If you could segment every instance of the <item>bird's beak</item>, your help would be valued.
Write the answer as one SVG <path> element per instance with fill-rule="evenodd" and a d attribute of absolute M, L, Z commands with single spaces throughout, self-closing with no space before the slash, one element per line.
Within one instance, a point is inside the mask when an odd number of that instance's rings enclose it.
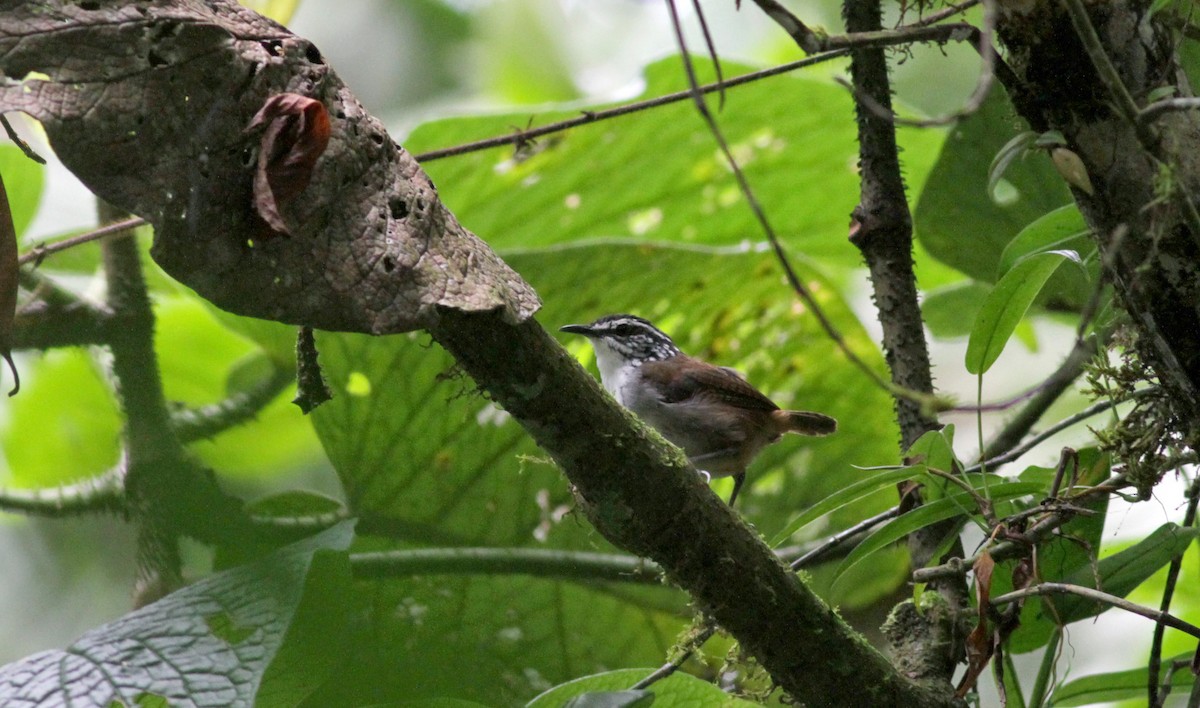
<path fill-rule="evenodd" d="M 571 324 L 560 327 L 560 331 L 570 333 L 583 335 L 588 337 L 593 336 L 594 332 L 590 325 Z"/>

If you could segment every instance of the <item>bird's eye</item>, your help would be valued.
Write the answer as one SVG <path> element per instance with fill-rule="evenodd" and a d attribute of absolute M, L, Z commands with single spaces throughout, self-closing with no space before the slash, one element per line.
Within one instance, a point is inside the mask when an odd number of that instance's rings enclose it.
<path fill-rule="evenodd" d="M 633 335 L 638 332 L 638 328 L 630 324 L 622 324 L 614 327 L 614 333 L 624 337 Z"/>

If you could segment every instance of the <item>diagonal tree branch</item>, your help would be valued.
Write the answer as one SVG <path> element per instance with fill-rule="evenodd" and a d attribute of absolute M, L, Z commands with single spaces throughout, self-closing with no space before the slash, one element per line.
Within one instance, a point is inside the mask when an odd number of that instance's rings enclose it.
<path fill-rule="evenodd" d="M 557 461 L 574 487 L 581 506 L 598 530 L 617 546 L 657 562 L 671 580 L 691 594 L 698 609 L 711 616 L 754 654 L 784 689 L 799 700 L 819 705 L 835 694 L 849 705 L 896 706 L 951 705 L 950 696 L 915 684 L 897 673 L 886 659 L 867 646 L 829 607 L 807 588 L 735 514 L 707 489 L 679 452 L 667 445 L 602 392 L 597 383 L 533 320 L 511 325 L 498 314 L 445 312 L 431 334 L 496 401 L 512 414 Z M 855 665 L 853 676 L 833 666 Z"/>
<path fill-rule="evenodd" d="M 530 316 L 539 303 L 529 287 L 480 240 L 458 225 L 409 154 L 393 142 L 307 41 L 268 24 L 229 0 L 155 5 L 142 14 L 123 6 L 122 36 L 110 40 L 98 29 L 87 48 L 107 60 L 63 65 L 61 40 L 64 24 L 88 19 L 73 3 L 44 0 L 64 17 L 33 40 L 0 34 L 0 64 L 38 66 L 48 77 L 33 97 L 14 87 L 0 87 L 3 100 L 41 116 L 58 154 L 103 195 L 150 218 L 155 227 L 154 257 L 204 295 L 245 314 L 376 334 L 426 328 L 493 399 L 515 417 L 561 466 L 595 528 L 622 548 L 658 563 L 670 579 L 690 593 L 697 607 L 731 632 L 796 699 L 817 705 L 836 695 L 853 704 L 879 706 L 949 706 L 947 692 L 912 681 L 866 643 L 772 553 L 771 549 L 709 490 L 682 456 L 624 410 Z M 246 523 L 205 472 L 179 454 L 152 362 L 152 324 L 135 249 L 127 239 L 117 237 L 106 250 L 112 308 L 127 338 L 113 341 L 114 372 L 129 410 L 130 491 L 135 515 L 149 512 L 141 500 L 164 499 L 176 505 L 171 519 L 205 539 L 223 539 Z M 250 197 L 254 171 L 244 161 L 245 127 L 268 95 L 302 92 L 325 105 L 334 132 L 304 198 L 285 205 L 298 225 L 291 238 L 255 239 Z M 138 92 L 156 101 L 161 119 L 147 122 L 129 139 L 130 109 L 104 99 Z M 83 130 L 82 113 L 125 150 L 117 167 L 95 131 Z M 189 26 L 182 38 L 137 29 L 156 19 Z M 146 50 L 174 58 L 147 71 Z M 145 544 L 144 555 L 165 550 L 169 569 L 173 544 Z M 49 23 L 43 12 L 27 24 Z"/>

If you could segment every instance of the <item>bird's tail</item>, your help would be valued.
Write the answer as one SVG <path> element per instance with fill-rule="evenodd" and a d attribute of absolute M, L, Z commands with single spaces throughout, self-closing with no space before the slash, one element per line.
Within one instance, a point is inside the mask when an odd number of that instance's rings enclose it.
<path fill-rule="evenodd" d="M 832 417 L 819 413 L 807 411 L 777 410 L 772 413 L 772 417 L 776 423 L 780 432 L 792 432 L 804 435 L 815 436 L 825 436 L 834 433 L 837 428 L 837 421 Z"/>

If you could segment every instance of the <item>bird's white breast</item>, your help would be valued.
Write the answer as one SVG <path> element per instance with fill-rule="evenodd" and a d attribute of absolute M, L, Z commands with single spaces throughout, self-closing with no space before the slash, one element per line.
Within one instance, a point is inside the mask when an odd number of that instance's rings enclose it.
<path fill-rule="evenodd" d="M 635 409 L 636 397 L 636 383 L 639 376 L 638 366 L 621 354 L 612 349 L 607 343 L 596 339 L 593 343 L 597 358 L 597 365 L 600 372 L 602 385 L 619 403 L 628 408 Z"/>

